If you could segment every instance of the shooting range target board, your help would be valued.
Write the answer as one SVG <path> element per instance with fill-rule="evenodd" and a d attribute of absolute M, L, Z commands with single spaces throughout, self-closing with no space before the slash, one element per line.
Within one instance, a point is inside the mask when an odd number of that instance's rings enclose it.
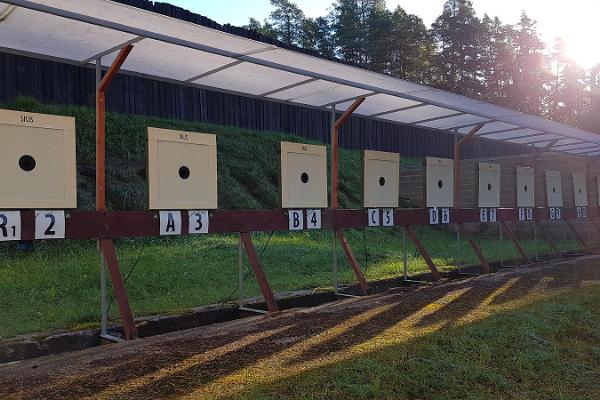
<path fill-rule="evenodd" d="M 399 154 L 395 153 L 365 150 L 363 153 L 363 207 L 398 207 L 399 197 L 399 178 L 400 158 Z"/>
<path fill-rule="evenodd" d="M 500 207 L 500 187 L 501 167 L 499 164 L 479 163 L 478 168 L 479 172 L 478 177 L 478 207 L 484 207 L 496 208 Z"/>
<path fill-rule="evenodd" d="M 587 207 L 588 205 L 587 189 L 586 178 L 585 174 L 581 173 L 573 173 L 572 175 L 574 195 L 574 199 L 575 207 Z"/>
<path fill-rule="evenodd" d="M 153 128 L 148 128 L 148 166 L 149 208 L 153 210 L 180 210 L 185 209 L 200 210 L 217 209 L 217 199 L 217 152 L 215 135 Z"/>
<path fill-rule="evenodd" d="M 427 157 L 426 160 L 426 207 L 430 208 L 453 207 L 454 185 L 454 161 L 451 159 L 447 159 Z"/>
<path fill-rule="evenodd" d="M 517 208 L 530 208 L 534 207 L 534 194 L 535 190 L 534 181 L 534 169 L 530 167 L 516 167 L 516 178 Z"/>
<path fill-rule="evenodd" d="M 293 208 L 308 209 L 326 208 L 328 204 L 327 199 L 327 159 L 325 146 L 286 142 L 281 142 L 281 207 L 287 209 Z"/>
<path fill-rule="evenodd" d="M 56 116 L 4 110 L 0 110 L 0 209 L 31 209 L 36 208 L 59 209 L 70 209 L 77 207 L 76 190 L 76 160 L 75 119 L 71 117 Z"/>
<path fill-rule="evenodd" d="M 560 172 L 556 171 L 546 170 L 546 184 L 547 206 L 550 207 L 563 207 L 562 187 L 561 178 Z"/>

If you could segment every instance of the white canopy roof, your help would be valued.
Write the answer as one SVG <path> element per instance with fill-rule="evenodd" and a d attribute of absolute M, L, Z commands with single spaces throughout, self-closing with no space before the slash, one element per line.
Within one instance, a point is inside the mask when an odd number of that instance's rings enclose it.
<path fill-rule="evenodd" d="M 304 106 L 329 109 L 334 105 L 341 111 L 347 109 L 357 97 L 366 96 L 366 100 L 355 113 L 366 117 L 427 128 L 464 133 L 481 123 L 487 123 L 476 136 L 519 144 L 527 144 L 575 154 L 591 156 L 600 155 L 600 135 L 470 98 L 339 63 L 288 50 L 107 0 L 7 0 L 0 2 L 0 51 L 82 65 L 93 63 L 100 57 L 103 66 L 110 66 L 120 48 L 134 43 L 134 49 L 123 66 L 123 72 L 186 85 Z"/>

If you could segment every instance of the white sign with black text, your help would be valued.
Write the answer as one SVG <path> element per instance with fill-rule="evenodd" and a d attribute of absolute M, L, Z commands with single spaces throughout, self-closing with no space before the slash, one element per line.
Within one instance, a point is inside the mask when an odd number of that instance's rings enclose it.
<path fill-rule="evenodd" d="M 0 211 L 0 242 L 7 241 L 15 241 L 21 239 L 21 216 L 19 211 Z"/>
<path fill-rule="evenodd" d="M 35 239 L 65 239 L 65 212 L 62 210 L 35 210 Z"/>
<path fill-rule="evenodd" d="M 209 214 L 208 210 L 188 210 L 188 234 L 205 234 L 209 232 Z"/>
<path fill-rule="evenodd" d="M 488 221 L 488 210 L 486 209 L 480 209 L 480 222 L 485 223 L 489 222 Z"/>
<path fill-rule="evenodd" d="M 444 224 L 449 224 L 450 222 L 450 209 L 448 208 L 442 208 L 441 211 L 441 223 Z"/>
<path fill-rule="evenodd" d="M 492 223 L 498 222 L 497 221 L 497 209 L 495 208 L 490 208 L 488 212 L 488 221 Z"/>
<path fill-rule="evenodd" d="M 377 227 L 381 225 L 380 214 L 380 210 L 378 209 L 368 209 L 368 226 L 371 227 Z"/>
<path fill-rule="evenodd" d="M 319 209 L 311 209 L 307 210 L 307 227 L 309 230 L 312 229 L 321 229 L 321 210 Z"/>
<path fill-rule="evenodd" d="M 159 211 L 160 233 L 161 236 L 166 236 L 181 235 L 182 231 L 182 227 L 181 212 L 179 211 Z"/>
<path fill-rule="evenodd" d="M 394 226 L 394 209 L 392 208 L 385 208 L 387 209 L 382 209 L 382 225 L 385 227 L 390 227 Z"/>
<path fill-rule="evenodd" d="M 304 228 L 304 218 L 303 211 L 301 210 L 288 210 L 288 215 L 289 229 L 290 231 L 294 231 L 303 230 Z"/>
<path fill-rule="evenodd" d="M 436 225 L 440 223 L 439 216 L 439 210 L 436 208 L 431 208 L 430 210 L 429 208 L 429 213 L 430 225 Z"/>

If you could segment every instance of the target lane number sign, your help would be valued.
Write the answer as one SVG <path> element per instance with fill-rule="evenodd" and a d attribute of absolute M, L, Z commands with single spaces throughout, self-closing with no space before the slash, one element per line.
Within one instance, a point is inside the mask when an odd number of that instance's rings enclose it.
<path fill-rule="evenodd" d="M 368 218 L 368 227 L 377 227 L 381 226 L 386 227 L 394 227 L 394 208 L 385 208 L 383 209 L 373 208 L 367 210 Z"/>
<path fill-rule="evenodd" d="M 0 242 L 9 241 L 17 241 L 21 239 L 21 216 L 19 211 L 0 211 Z"/>
<path fill-rule="evenodd" d="M 160 231 L 160 236 L 167 236 L 182 235 L 182 219 L 181 212 L 172 210 L 170 211 L 159 211 Z M 208 210 L 187 210 L 188 224 L 188 234 L 205 234 L 209 232 L 209 214 Z"/>
<path fill-rule="evenodd" d="M 288 229 L 291 231 L 299 231 L 305 229 L 305 225 L 304 210 L 288 210 Z M 306 229 L 313 230 L 317 229 L 321 229 L 322 213 L 320 209 L 306 209 Z"/>

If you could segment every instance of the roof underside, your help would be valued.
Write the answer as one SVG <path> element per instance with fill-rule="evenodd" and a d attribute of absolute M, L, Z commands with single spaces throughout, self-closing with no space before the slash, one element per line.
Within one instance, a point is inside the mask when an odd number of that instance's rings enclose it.
<path fill-rule="evenodd" d="M 523 144 L 580 155 L 600 156 L 600 135 L 470 98 L 354 67 L 284 49 L 107 0 L 7 0 L 0 3 L 0 50 L 81 65 L 93 63 L 100 58 L 103 66 L 109 66 L 121 48 L 128 44 L 134 44 L 134 49 L 123 65 L 123 72 L 186 85 L 303 106 L 344 111 L 357 97 L 366 96 L 365 100 L 355 113 L 365 117 L 431 129 L 467 133 L 478 124 L 486 123 L 476 136 L 518 144 Z"/>

